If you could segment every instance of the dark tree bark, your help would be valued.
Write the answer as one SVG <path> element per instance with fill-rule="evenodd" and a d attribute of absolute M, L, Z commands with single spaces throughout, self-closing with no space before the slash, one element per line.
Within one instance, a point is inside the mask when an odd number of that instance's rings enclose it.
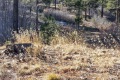
<path fill-rule="evenodd" d="M 103 0 L 102 0 L 101 11 L 101 17 L 103 17 L 104 11 L 104 7 Z"/>
<path fill-rule="evenodd" d="M 13 30 L 17 32 L 18 33 L 19 33 L 18 22 L 18 6 L 19 0 L 14 0 L 13 7 Z"/>
<path fill-rule="evenodd" d="M 88 5 L 88 10 L 89 20 L 91 16 L 91 11 L 90 4 L 88 4 L 89 6 Z"/>
<path fill-rule="evenodd" d="M 85 1 L 84 3 L 85 7 L 84 12 L 85 12 L 84 17 L 87 22 L 87 5 Z"/>
<path fill-rule="evenodd" d="M 32 3 L 31 5 L 32 1 L 33 0 L 30 0 L 30 10 L 29 8 L 30 12 L 30 26 L 31 28 L 31 22 L 32 10 Z M 28 29 L 30 30 L 30 28 Z"/>
<path fill-rule="evenodd" d="M 56 6 L 57 0 L 55 0 L 55 9 L 56 11 Z"/>
<path fill-rule="evenodd" d="M 85 7 L 85 19 L 87 22 L 87 9 Z"/>
<path fill-rule="evenodd" d="M 102 4 L 101 11 L 101 17 L 103 17 L 104 9 L 103 5 Z"/>
<path fill-rule="evenodd" d="M 39 36 L 38 23 L 38 2 L 39 4 L 38 0 L 36 0 L 36 32 L 38 36 Z"/>

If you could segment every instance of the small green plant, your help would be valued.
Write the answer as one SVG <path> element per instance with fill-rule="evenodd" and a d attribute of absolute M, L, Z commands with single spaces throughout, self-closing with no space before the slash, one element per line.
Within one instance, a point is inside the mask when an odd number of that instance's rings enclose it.
<path fill-rule="evenodd" d="M 49 17 L 44 19 L 45 23 L 45 24 L 42 25 L 40 31 L 41 29 L 41 32 L 42 40 L 44 44 L 48 44 L 49 46 L 50 42 L 55 35 L 58 31 L 58 27 L 55 22 L 53 18 L 51 17 Z"/>

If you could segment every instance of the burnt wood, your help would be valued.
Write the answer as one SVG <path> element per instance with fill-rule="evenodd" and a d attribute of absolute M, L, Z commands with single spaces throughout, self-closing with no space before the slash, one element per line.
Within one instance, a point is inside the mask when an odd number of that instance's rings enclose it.
<path fill-rule="evenodd" d="M 15 55 L 23 54 L 27 53 L 26 48 L 31 47 L 33 45 L 30 43 L 23 43 L 19 44 L 16 44 L 6 45 L 6 51 L 5 49 L 4 53 L 9 56 L 10 55 L 14 56 Z"/>

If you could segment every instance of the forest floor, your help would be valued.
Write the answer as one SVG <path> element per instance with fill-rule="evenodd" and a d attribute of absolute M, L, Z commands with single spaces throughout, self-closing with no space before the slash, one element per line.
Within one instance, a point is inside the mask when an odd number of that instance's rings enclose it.
<path fill-rule="evenodd" d="M 81 41 L 79 44 L 74 43 L 70 43 L 71 39 L 70 41 L 71 38 L 77 39 L 79 34 L 80 33 L 76 34 L 73 30 L 66 27 L 67 28 L 63 29 L 63 32 L 68 32 L 71 34 L 68 40 L 63 37 L 59 38 L 61 36 L 56 36 L 58 37 L 56 41 L 55 39 L 55 42 L 60 42 L 59 44 L 47 45 L 45 45 L 38 43 L 37 38 L 33 32 L 34 38 L 33 43 L 31 43 L 35 46 L 26 49 L 28 52 L 24 59 L 20 57 L 22 57 L 22 55 L 17 55 L 12 57 L 10 56 L 5 55 L 4 52 L 6 50 L 6 46 L 4 46 L 0 47 L 0 80 L 55 80 L 57 79 L 50 79 L 50 77 L 55 78 L 53 77 L 57 77 L 61 78 L 57 80 L 61 80 L 120 80 L 120 49 L 118 48 L 111 47 L 112 46 L 117 43 L 118 45 L 118 43 L 114 38 L 108 34 L 106 34 L 99 32 L 91 32 L 83 31 L 84 34 L 80 34 L 82 35 L 82 39 L 88 40 L 88 44 L 90 40 L 91 42 L 89 43 L 94 45 L 88 45 Z M 28 32 L 26 32 L 16 36 L 17 39 L 19 44 L 24 43 L 30 43 L 30 35 L 28 35 Z M 106 48 L 102 46 L 100 46 L 99 42 L 102 42 L 110 47 L 111 48 Z M 97 41 L 98 37 L 100 39 Z M 103 38 L 105 38 L 105 42 L 104 40 Z M 109 45 L 107 44 L 112 43 Z M 102 38 L 101 36 L 102 34 Z M 112 37 L 112 41 L 111 39 Z"/>
<path fill-rule="evenodd" d="M 69 35 L 69 39 L 67 39 L 62 36 L 63 37 L 57 36 L 57 37 L 53 43 L 57 43 L 59 44 L 45 45 L 39 43 L 36 35 L 35 37 L 34 32 L 32 32 L 34 36 L 33 43 L 32 42 L 33 47 L 29 47 L 26 49 L 28 53 L 27 52 L 24 58 L 22 58 L 24 57 L 20 54 L 12 57 L 10 56 L 5 55 L 4 52 L 6 50 L 6 46 L 4 46 L 0 47 L 0 80 L 120 80 L 120 51 L 119 47 L 117 48 L 112 48 L 113 44 L 117 43 L 115 39 L 112 36 L 108 37 L 108 34 L 106 34 L 98 32 L 91 32 L 87 31 L 83 32 L 85 34 L 81 34 L 82 38 L 79 43 L 73 43 L 69 42 L 74 38 L 75 40 L 77 39 L 79 34 L 75 34 L 77 33 L 72 30 L 73 29 L 65 28 L 63 32 L 68 32 L 72 35 Z M 31 43 L 29 39 L 30 39 L 30 35 L 28 35 L 28 32 L 26 32 L 19 35 L 16 34 L 17 43 L 20 44 L 23 42 L 24 43 Z M 107 45 L 111 47 L 107 48 L 100 46 L 99 42 L 102 42 Z M 87 41 L 88 39 L 88 44 L 90 40 L 91 42 L 89 43 L 94 45 L 92 45 L 84 44 L 84 41 L 82 41 L 83 39 Z M 49 78 L 54 78 L 57 77 L 61 79 L 51 79 Z M 98 37 L 100 39 L 97 41 Z M 104 40 L 103 38 L 105 38 L 105 42 Z M 71 30 L 72 32 L 68 31 Z M 109 45 L 107 44 L 112 43 Z M 103 37 L 100 36 L 103 35 Z M 112 41 L 111 39 L 112 37 Z"/>
<path fill-rule="evenodd" d="M 81 41 L 81 44 L 68 43 L 64 43 L 55 45 L 45 45 L 33 44 L 35 47 L 35 49 L 30 48 L 26 49 L 30 52 L 24 57 L 26 58 L 22 59 L 20 54 L 13 57 L 5 55 L 4 52 L 6 50 L 6 46 L 0 46 L 0 80 L 56 80 L 56 79 L 49 79 L 51 78 L 49 77 L 55 78 L 53 77 L 58 77 L 61 79 L 57 79 L 57 80 L 120 80 L 120 49 L 118 48 L 114 48 L 95 47 L 97 46 L 92 47 L 82 43 Z M 99 19 L 96 24 L 96 20 L 92 20 L 95 22 L 84 22 L 85 25 L 83 26 L 96 26 L 93 28 L 103 29 L 107 29 L 112 24 L 108 24 L 108 22 L 105 24 L 104 20 L 101 19 L 101 23 Z M 22 35 L 23 39 L 22 43 L 23 42 L 26 42 L 23 40 L 26 40 L 29 44 L 29 40 L 27 41 L 27 37 L 29 37 L 29 35 L 26 36 Z M 89 33 L 84 33 L 86 34 L 82 36 L 85 36 L 84 39 L 88 38 L 92 35 L 88 32 Z M 95 39 L 93 43 L 96 43 L 96 37 L 94 36 L 99 36 L 97 35 L 93 36 Z M 64 9 L 61 7 L 63 11 L 66 11 L 66 8 Z M 22 40 L 21 36 L 20 38 L 19 36 L 18 40 Z M 103 21 L 105 25 L 104 27 L 103 25 Z M 105 36 L 109 36 L 107 35 L 105 34 Z M 100 44 L 96 44 L 94 45 L 98 45 Z M 97 33 L 98 32 L 94 33 L 97 34 Z M 74 35 L 71 36 L 74 37 Z M 108 37 L 107 41 L 109 39 Z M 107 25 L 108 27 L 105 26 Z M 34 52 L 31 51 L 33 50 Z"/>
<path fill-rule="evenodd" d="M 27 57 L 23 60 L 19 60 L 17 56 L 15 57 L 10 57 L 3 54 L 4 49 L 3 46 L 0 50 L 0 80 L 47 80 L 51 73 L 53 74 L 57 74 L 61 79 L 59 80 L 120 80 L 120 51 L 117 49 L 109 49 L 99 48 L 93 49 L 82 44 L 79 45 L 75 44 L 63 44 L 61 45 L 47 46 L 43 46 L 40 54 L 36 57 Z M 51 78 L 50 80 L 52 80 Z"/>

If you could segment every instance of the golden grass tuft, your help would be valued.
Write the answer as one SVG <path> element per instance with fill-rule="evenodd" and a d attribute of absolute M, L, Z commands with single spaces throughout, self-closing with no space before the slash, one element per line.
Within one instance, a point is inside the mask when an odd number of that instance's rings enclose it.
<path fill-rule="evenodd" d="M 60 76 L 54 73 L 50 73 L 46 75 L 44 79 L 45 80 L 60 80 Z"/>
<path fill-rule="evenodd" d="M 51 45 L 64 44 L 69 43 L 69 39 L 68 41 L 67 37 L 63 36 L 61 36 L 58 34 L 56 34 L 55 37 L 54 36 L 51 42 Z"/>
<path fill-rule="evenodd" d="M 19 34 L 15 34 L 16 39 L 16 43 L 36 43 L 40 44 L 41 42 L 40 36 L 39 38 L 38 35 L 37 36 L 36 31 L 32 30 L 31 31 L 25 30 L 27 31 L 20 32 Z"/>
<path fill-rule="evenodd" d="M 61 36 L 59 33 L 54 36 L 51 42 L 51 45 L 55 45 L 62 44 L 60 45 L 69 44 L 82 44 L 83 42 L 83 40 L 80 36 L 77 31 L 73 30 L 73 32 L 64 32 L 66 33 Z"/>

